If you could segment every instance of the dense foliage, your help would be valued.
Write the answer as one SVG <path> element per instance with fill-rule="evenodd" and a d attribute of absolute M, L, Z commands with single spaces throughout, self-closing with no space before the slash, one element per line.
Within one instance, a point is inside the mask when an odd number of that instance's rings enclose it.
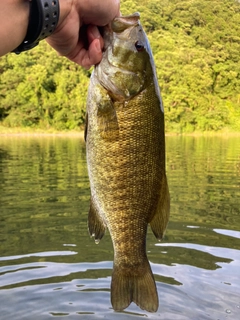
<path fill-rule="evenodd" d="M 148 35 L 154 55 L 165 108 L 166 124 L 167 131 L 172 132 L 217 131 L 227 129 L 231 131 L 240 131 L 240 3 L 236 0 L 147 0 L 123 0 L 121 6 L 121 14 L 129 14 L 139 10 L 141 17 L 141 21 Z M 0 59 L 0 121 L 5 126 L 24 126 L 62 129 L 75 129 L 84 124 L 86 96 L 90 73 L 64 58 L 58 55 L 43 41 L 38 47 L 20 55 L 10 54 Z"/>

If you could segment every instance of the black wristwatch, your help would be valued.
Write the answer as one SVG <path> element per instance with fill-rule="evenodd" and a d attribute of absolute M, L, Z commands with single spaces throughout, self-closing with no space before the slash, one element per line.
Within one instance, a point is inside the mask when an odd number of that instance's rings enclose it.
<path fill-rule="evenodd" d="M 40 41 L 52 34 L 56 27 L 58 23 L 59 17 L 59 0 L 29 0 L 30 6 L 29 23 L 26 36 L 22 43 L 13 51 L 17 54 L 31 49 L 38 45 Z"/>

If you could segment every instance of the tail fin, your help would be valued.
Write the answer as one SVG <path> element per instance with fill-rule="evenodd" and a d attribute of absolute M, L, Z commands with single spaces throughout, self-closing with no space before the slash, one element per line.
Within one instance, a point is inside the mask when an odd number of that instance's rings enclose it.
<path fill-rule="evenodd" d="M 114 266 L 112 277 L 111 290 L 111 300 L 114 310 L 119 311 L 123 310 L 129 306 L 131 302 L 135 302 L 141 309 L 151 312 L 156 312 L 158 308 L 158 296 L 155 282 L 148 260 L 143 268 L 141 265 L 141 272 L 136 271 L 138 270 L 133 270 L 132 274 L 129 274 L 129 272 L 124 272 L 120 267 Z"/>

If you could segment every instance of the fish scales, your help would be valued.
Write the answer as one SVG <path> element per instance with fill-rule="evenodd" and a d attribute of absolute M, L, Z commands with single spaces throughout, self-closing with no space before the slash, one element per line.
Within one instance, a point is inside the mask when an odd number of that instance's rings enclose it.
<path fill-rule="evenodd" d="M 88 222 L 90 234 L 95 237 L 95 241 L 99 242 L 108 227 L 114 247 L 114 264 L 111 288 L 111 300 L 114 310 L 123 310 L 133 301 L 143 309 L 153 312 L 158 309 L 158 297 L 155 283 L 146 253 L 146 236 L 148 223 L 150 223 L 153 231 L 158 239 L 162 238 L 168 222 L 169 212 L 169 196 L 165 171 L 164 115 L 161 106 L 161 99 L 157 90 L 154 67 L 148 42 L 140 24 L 138 14 L 126 17 L 116 18 L 112 25 L 105 30 L 105 39 L 106 46 L 102 61 L 95 69 L 92 75 L 88 93 L 86 135 L 87 157 L 88 168 L 91 191 L 91 202 Z M 143 47 L 140 52 L 135 48 L 138 41 Z M 126 38 L 132 45 L 124 49 Z M 124 66 L 129 59 L 130 67 Z M 135 62 L 138 58 L 138 64 L 135 71 Z M 122 48 L 120 41 L 124 41 Z"/>

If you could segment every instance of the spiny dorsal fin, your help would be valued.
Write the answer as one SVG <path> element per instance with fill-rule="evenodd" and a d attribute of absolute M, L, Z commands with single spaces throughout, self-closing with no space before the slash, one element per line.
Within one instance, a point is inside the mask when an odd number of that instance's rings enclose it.
<path fill-rule="evenodd" d="M 84 139 L 86 143 L 87 137 L 88 123 L 88 113 L 86 113 L 85 123 L 84 134 Z"/>

